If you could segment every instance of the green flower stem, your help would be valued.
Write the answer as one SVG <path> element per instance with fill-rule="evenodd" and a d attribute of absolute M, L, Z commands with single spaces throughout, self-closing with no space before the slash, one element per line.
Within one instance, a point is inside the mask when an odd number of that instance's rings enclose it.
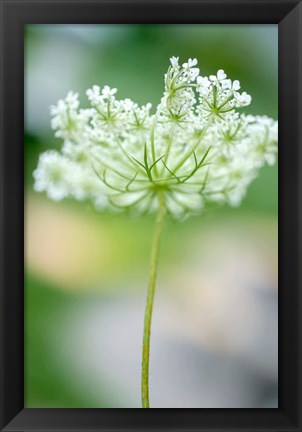
<path fill-rule="evenodd" d="M 158 192 L 158 200 L 159 204 L 151 252 L 150 273 L 149 285 L 148 290 L 145 310 L 143 339 L 142 356 L 142 367 L 141 384 L 142 406 L 144 408 L 150 408 L 149 399 L 149 369 L 150 347 L 151 326 L 152 314 L 155 290 L 160 246 L 160 241 L 163 224 L 166 211 L 165 196 L 163 192 Z"/>

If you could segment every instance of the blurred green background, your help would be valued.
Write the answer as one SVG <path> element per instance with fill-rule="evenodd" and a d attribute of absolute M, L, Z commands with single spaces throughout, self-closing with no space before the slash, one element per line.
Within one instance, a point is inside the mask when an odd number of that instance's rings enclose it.
<path fill-rule="evenodd" d="M 95 212 L 90 204 L 70 201 L 55 203 L 34 192 L 32 173 L 36 166 L 39 154 L 49 148 L 59 148 L 61 141 L 55 138 L 50 126 L 49 106 L 72 90 L 80 92 L 82 105 L 86 107 L 85 90 L 95 84 L 117 87 L 119 98 L 129 97 L 142 105 L 150 101 L 156 107 L 163 93 L 163 77 L 172 55 L 179 56 L 181 63 L 192 57 L 198 58 L 202 76 L 212 74 L 222 67 L 231 79 L 239 79 L 243 90 L 252 95 L 252 103 L 244 112 L 270 116 L 277 119 L 277 63 L 278 39 L 277 26 L 271 25 L 27 25 L 25 31 L 25 214 L 26 273 L 25 278 L 25 407 L 140 407 L 140 367 L 144 304 L 147 286 L 150 248 L 154 219 L 150 217 L 132 219 L 124 216 Z M 151 354 L 151 406 L 156 407 L 251 407 L 278 407 L 277 361 L 277 225 L 278 193 L 277 166 L 263 168 L 239 208 L 224 207 L 178 223 L 168 220 L 165 226 L 153 323 Z"/>

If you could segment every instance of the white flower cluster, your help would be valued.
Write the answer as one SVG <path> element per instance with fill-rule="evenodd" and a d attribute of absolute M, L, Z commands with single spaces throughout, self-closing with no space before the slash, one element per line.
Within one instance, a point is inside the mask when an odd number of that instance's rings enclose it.
<path fill-rule="evenodd" d="M 117 100 L 115 88 L 94 86 L 86 92 L 91 108 L 79 109 L 78 93 L 69 92 L 66 98 L 51 108 L 52 124 L 56 136 L 64 139 L 61 152 L 50 150 L 42 154 L 34 174 L 36 191 L 46 191 L 51 199 L 60 200 L 66 197 L 73 197 L 79 200 L 90 199 L 97 208 L 132 209 L 140 213 L 156 211 L 158 204 L 158 194 L 164 196 L 168 212 L 175 217 L 183 217 L 194 212 L 199 212 L 209 202 L 226 202 L 232 205 L 238 205 L 242 199 L 250 182 L 256 177 L 259 170 L 265 163 L 271 165 L 275 163 L 277 151 L 278 123 L 265 116 L 254 116 L 241 114 L 236 109 L 249 105 L 252 99 L 246 92 L 240 92 L 240 81 L 230 81 L 222 69 L 208 77 L 200 76 L 196 59 L 190 59 L 180 67 L 178 58 L 171 57 L 170 66 L 165 76 L 165 92 L 155 114 L 150 114 L 151 104 L 139 106 L 129 99 Z"/>

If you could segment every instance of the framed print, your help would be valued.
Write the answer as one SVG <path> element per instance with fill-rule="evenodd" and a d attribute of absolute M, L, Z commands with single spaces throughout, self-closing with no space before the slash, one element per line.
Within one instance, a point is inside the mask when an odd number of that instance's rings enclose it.
<path fill-rule="evenodd" d="M 251 430 L 301 431 L 301 319 L 300 270 L 301 250 L 300 214 L 301 192 L 301 1 L 191 1 L 29 1 L 1 0 L 1 277 L 1 431 L 68 430 Z"/>

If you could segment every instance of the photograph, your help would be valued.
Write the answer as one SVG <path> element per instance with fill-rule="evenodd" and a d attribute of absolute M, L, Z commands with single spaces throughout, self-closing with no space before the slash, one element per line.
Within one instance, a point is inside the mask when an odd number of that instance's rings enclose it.
<path fill-rule="evenodd" d="M 24 32 L 24 408 L 278 408 L 278 24 L 25 24 Z"/>

